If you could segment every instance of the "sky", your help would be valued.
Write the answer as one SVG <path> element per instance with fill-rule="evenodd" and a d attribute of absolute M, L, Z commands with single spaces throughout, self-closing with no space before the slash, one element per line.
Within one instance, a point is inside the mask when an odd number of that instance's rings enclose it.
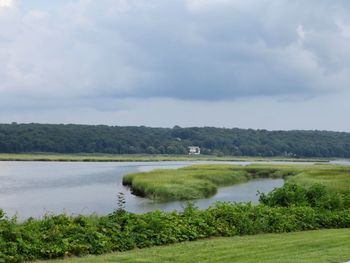
<path fill-rule="evenodd" d="M 232 127 L 277 130 L 329 130 L 350 132 L 348 117 L 350 109 L 350 1 L 343 0 L 129 0 L 0 0 L 0 123 L 65 123 L 150 126 L 154 127 L 199 126 Z"/>

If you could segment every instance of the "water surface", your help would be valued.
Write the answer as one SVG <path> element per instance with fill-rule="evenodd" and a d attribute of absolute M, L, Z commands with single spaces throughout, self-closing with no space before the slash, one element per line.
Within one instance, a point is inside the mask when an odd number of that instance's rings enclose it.
<path fill-rule="evenodd" d="M 112 212 L 117 206 L 117 196 L 119 192 L 124 192 L 126 201 L 126 209 L 131 212 L 141 213 L 158 209 L 169 211 L 183 208 L 186 202 L 172 202 L 162 203 L 132 195 L 128 189 L 122 185 L 122 177 L 126 174 L 141 171 L 148 171 L 158 168 L 178 168 L 195 163 L 214 163 L 212 162 L 125 162 L 119 163 L 111 162 L 0 162 L 0 207 L 10 216 L 17 214 L 21 219 L 31 217 L 39 217 L 46 213 L 91 214 L 91 213 L 106 214 Z M 283 185 L 283 179 L 260 179 L 228 187 L 220 188 L 217 194 L 212 198 L 196 200 L 196 205 L 201 208 L 205 208 L 217 201 L 258 202 L 257 191 L 268 192 L 275 188 Z M 246 165 L 250 162 L 236 162 L 234 164 Z"/>

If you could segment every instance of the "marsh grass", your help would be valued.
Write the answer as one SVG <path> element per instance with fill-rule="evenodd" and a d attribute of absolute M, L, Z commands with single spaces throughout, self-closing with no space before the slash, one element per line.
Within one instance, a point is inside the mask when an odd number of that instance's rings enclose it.
<path fill-rule="evenodd" d="M 211 197 L 216 193 L 219 187 L 245 182 L 253 178 L 253 175 L 240 166 L 224 165 L 194 165 L 192 166 L 186 167 L 174 170 L 172 169 L 160 169 L 149 172 L 130 174 L 123 178 L 123 184 L 130 186 L 134 194 L 142 196 L 146 196 L 152 199 L 164 201 L 173 200 L 187 200 Z"/>
<path fill-rule="evenodd" d="M 339 192 L 350 192 L 350 167 L 346 167 L 331 165 L 326 166 L 321 166 L 317 169 L 304 171 L 298 174 L 294 177 L 289 180 L 302 185 L 309 186 L 316 184 L 320 184 L 325 185 L 328 189 Z"/>
<path fill-rule="evenodd" d="M 289 181 L 306 186 L 310 186 L 314 184 L 321 184 L 332 190 L 342 192 L 350 192 L 350 167 L 328 164 L 329 165 L 291 164 L 287 165 L 283 164 L 254 164 L 246 166 L 231 165 L 225 164 L 207 164 L 203 165 L 195 165 L 178 169 L 160 169 L 149 172 L 136 173 L 127 175 L 123 178 L 123 184 L 129 186 L 134 194 L 156 200 L 166 201 L 175 200 L 187 200 L 211 197 L 216 193 L 219 187 L 242 183 L 252 179 L 263 178 L 283 178 Z"/>
<path fill-rule="evenodd" d="M 138 195 L 150 197 L 152 199 L 165 201 L 170 200 L 187 200 L 213 196 L 216 193 L 219 186 L 231 185 L 237 183 L 244 182 L 249 180 L 249 175 L 244 171 L 235 171 L 231 169 L 199 169 L 195 166 L 190 166 L 192 167 L 173 170 L 174 169 L 160 169 L 147 173 L 143 173 L 131 174 L 124 177 L 123 184 L 131 186 L 133 192 Z"/>
<path fill-rule="evenodd" d="M 303 158 L 273 157 L 253 157 L 227 156 L 205 155 L 178 155 L 160 154 L 156 155 L 150 154 L 115 154 L 93 153 L 62 154 L 56 153 L 28 153 L 16 154 L 0 153 L 0 161 L 53 161 L 72 162 L 76 161 L 93 162 L 140 162 L 163 161 L 273 161 L 318 162 L 326 162 L 330 159 L 322 158 Z"/>

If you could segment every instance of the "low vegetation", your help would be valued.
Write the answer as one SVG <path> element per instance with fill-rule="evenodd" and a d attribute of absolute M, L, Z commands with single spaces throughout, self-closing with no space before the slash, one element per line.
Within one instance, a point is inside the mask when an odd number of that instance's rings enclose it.
<path fill-rule="evenodd" d="M 277 263 L 317 263 L 344 262 L 350 260 L 350 229 L 343 229 L 335 230 L 321 230 L 279 234 L 263 234 L 251 236 L 247 236 L 224 238 L 219 238 L 190 242 L 186 242 L 169 246 L 155 247 L 119 253 L 109 254 L 102 256 L 92 256 L 88 257 L 67 259 L 58 261 L 64 263 L 97 263 L 101 262 L 136 263 L 168 263 L 172 262 L 183 263 L 239 263 Z"/>
<path fill-rule="evenodd" d="M 215 194 L 219 186 L 231 185 L 249 180 L 249 174 L 240 169 L 235 170 L 233 166 L 225 165 L 201 165 L 199 166 L 193 166 L 177 169 L 158 169 L 150 172 L 131 174 L 128 175 L 123 178 L 123 184 L 130 186 L 134 194 L 142 196 L 146 196 L 152 199 L 165 201 L 170 200 L 188 200 L 209 197 Z"/>
<path fill-rule="evenodd" d="M 303 165 L 257 165 L 243 166 L 221 165 L 197 165 L 172 171 L 170 175 L 164 177 L 164 169 L 148 173 L 142 173 L 125 177 L 125 183 L 144 177 L 160 180 L 159 188 L 165 183 L 182 184 L 186 181 L 191 186 L 184 191 L 177 187 L 164 188 L 167 197 L 172 198 L 191 192 L 200 195 L 204 189 L 212 189 L 210 185 L 218 186 L 245 181 L 253 178 L 270 177 L 287 178 L 287 183 L 281 188 L 276 189 L 270 193 L 260 195 L 260 204 L 256 205 L 249 203 L 217 203 L 205 210 L 198 210 L 192 202 L 181 212 L 166 212 L 156 211 L 143 214 L 133 214 L 124 210 L 124 200 L 121 196 L 117 201 L 120 208 L 106 216 L 91 216 L 47 215 L 40 219 L 29 218 L 21 223 L 15 218 L 8 218 L 0 209 L 0 262 L 18 262 L 79 256 L 92 254 L 97 255 L 113 252 L 163 245 L 214 237 L 227 237 L 273 233 L 282 233 L 312 230 L 350 228 L 350 213 L 349 168 L 332 165 Z M 341 179 L 341 184 L 336 183 L 328 185 L 329 181 Z M 274 257 L 280 257 L 285 250 L 281 249 Z M 317 248 L 317 255 L 322 255 L 322 248 Z M 245 255 L 235 255 L 239 258 L 244 259 Z M 205 190 L 206 196 L 213 193 Z M 334 246 L 334 253 L 339 250 Z M 343 260 L 344 253 L 339 255 Z M 174 194 L 171 189 L 176 189 Z M 233 257 L 233 253 L 227 260 Z M 174 181 L 174 177 L 179 179 Z"/>
<path fill-rule="evenodd" d="M 326 186 L 319 184 L 315 184 L 308 187 L 303 187 L 299 185 L 293 183 L 287 182 L 283 187 L 277 188 L 270 192 L 266 194 L 264 193 L 260 194 L 259 200 L 261 203 L 271 207 L 281 207 L 304 206 L 309 206 L 313 208 L 330 210 L 345 209 L 350 208 L 350 192 L 340 192 L 327 190 Z"/>
<path fill-rule="evenodd" d="M 314 184 L 320 184 L 324 185 L 329 189 L 334 191 L 343 192 L 350 192 L 350 167 L 346 166 L 342 167 L 337 165 L 316 165 L 317 169 L 309 169 L 298 174 L 290 179 L 291 182 L 297 183 L 301 185 L 310 186 Z"/>
<path fill-rule="evenodd" d="M 330 161 L 323 158 L 302 158 L 280 157 L 249 157 L 227 156 L 205 155 L 177 155 L 163 154 L 161 155 L 147 154 L 87 154 L 80 153 L 78 154 L 68 154 L 46 153 L 25 153 L 21 154 L 9 153 L 0 153 L 0 161 L 49 161 L 72 162 L 78 161 L 81 162 L 148 162 L 171 161 L 250 161 L 254 162 L 261 161 L 277 161 L 300 162 L 318 162 L 320 163 Z"/>
<path fill-rule="evenodd" d="M 342 192 L 350 192 L 350 167 L 344 167 L 333 165 L 255 165 L 244 166 L 224 165 L 195 165 L 174 170 L 168 169 L 161 169 L 148 172 L 137 173 L 126 175 L 123 179 L 123 184 L 129 186 L 134 194 L 147 197 L 152 199 L 164 201 L 175 200 L 187 200 L 210 197 L 217 192 L 218 187 L 230 185 L 247 181 L 256 178 L 287 178 L 291 181 L 301 185 L 312 185 L 317 183 L 323 185 L 332 190 Z"/>
<path fill-rule="evenodd" d="M 275 193 L 263 197 L 263 204 L 257 205 L 248 204 L 218 203 L 205 210 L 200 210 L 190 204 L 181 212 L 166 212 L 156 211 L 139 215 L 126 212 L 121 208 L 107 216 L 81 216 L 73 217 L 65 215 L 47 216 L 41 219 L 29 219 L 24 222 L 19 222 L 14 218 L 7 218 L 2 212 L 0 216 L 0 261 L 7 262 L 17 262 L 41 259 L 50 259 L 71 256 L 81 256 L 89 254 L 97 255 L 115 251 L 124 251 L 139 248 L 162 245 L 195 240 L 211 237 L 227 237 L 268 233 L 278 233 L 335 228 L 350 228 L 350 210 L 344 194 L 338 196 L 339 204 L 330 206 L 327 197 L 331 197 L 337 193 L 325 191 L 321 188 L 317 188 L 310 192 L 304 189 L 300 191 L 310 194 L 310 198 L 301 203 L 273 203 L 279 195 Z M 287 196 L 297 195 L 300 187 L 291 187 L 284 190 Z"/>

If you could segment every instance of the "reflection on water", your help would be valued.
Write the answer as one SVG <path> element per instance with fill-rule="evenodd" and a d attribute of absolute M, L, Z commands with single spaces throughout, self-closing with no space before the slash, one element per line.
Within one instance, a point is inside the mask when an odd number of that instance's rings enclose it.
<path fill-rule="evenodd" d="M 336 160 L 334 161 L 330 161 L 331 164 L 344 165 L 350 165 L 350 161 L 348 160 Z"/>
<path fill-rule="evenodd" d="M 122 185 L 122 178 L 125 174 L 140 171 L 147 171 L 158 168 L 177 168 L 196 163 L 209 163 L 207 162 L 128 162 L 122 163 L 78 162 L 0 162 L 0 207 L 10 216 L 18 213 L 19 218 L 38 217 L 46 213 L 91 214 L 91 213 L 108 214 L 116 208 L 118 192 L 124 192 L 126 201 L 126 209 L 131 212 L 140 213 L 159 209 L 169 211 L 176 209 L 182 209 L 184 202 L 175 202 L 161 203 L 132 195 L 128 189 Z M 218 192 L 213 198 L 196 200 L 196 205 L 201 208 L 205 208 L 217 201 L 229 201 L 244 202 L 248 201 L 257 202 L 258 198 L 256 195 L 257 191 L 266 192 L 283 185 L 283 179 L 260 179 L 229 187 L 220 188 Z M 244 165 L 249 163 L 236 163 Z"/>
<path fill-rule="evenodd" d="M 200 199 L 195 201 L 195 205 L 200 208 L 206 208 L 218 201 L 243 202 L 249 202 L 258 203 L 258 198 L 257 193 L 258 191 L 266 193 L 272 190 L 277 187 L 281 187 L 284 183 L 283 179 L 259 179 L 257 180 L 253 180 L 246 183 L 239 184 L 233 186 L 220 188 L 217 194 L 211 198 L 205 199 Z M 157 209 L 167 211 L 177 210 L 181 210 L 186 204 L 186 202 L 168 202 L 164 203 L 152 201 L 153 200 L 139 198 L 141 201 L 128 206 L 128 210 L 134 212 L 145 212 Z"/>

